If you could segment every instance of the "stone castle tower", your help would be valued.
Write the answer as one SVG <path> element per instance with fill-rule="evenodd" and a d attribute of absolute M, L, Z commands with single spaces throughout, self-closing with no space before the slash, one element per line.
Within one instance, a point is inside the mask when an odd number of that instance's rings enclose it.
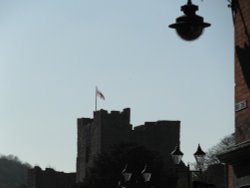
<path fill-rule="evenodd" d="M 180 121 L 168 121 L 146 122 L 144 125 L 138 126 L 133 129 L 130 123 L 130 109 L 128 108 L 121 112 L 117 111 L 112 111 L 109 114 L 106 110 L 95 111 L 93 119 L 91 118 L 79 118 L 77 122 L 77 131 L 78 129 L 77 138 L 77 155 L 76 168 L 77 166 L 76 178 L 77 182 L 82 182 L 86 176 L 87 168 L 93 164 L 93 157 L 99 153 L 106 151 L 109 151 L 114 144 L 118 144 L 122 142 L 131 142 L 139 144 L 144 146 L 149 149 L 154 151 L 158 151 L 167 164 L 170 158 L 170 154 L 174 147 L 180 143 Z"/>

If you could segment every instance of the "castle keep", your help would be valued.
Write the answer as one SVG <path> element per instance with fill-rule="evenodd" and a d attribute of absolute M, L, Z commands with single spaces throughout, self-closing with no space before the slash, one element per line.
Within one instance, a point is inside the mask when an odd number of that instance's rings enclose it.
<path fill-rule="evenodd" d="M 133 129 L 133 127 L 130 123 L 130 109 L 128 108 L 121 112 L 117 111 L 111 111 L 109 114 L 106 110 L 95 111 L 93 119 L 91 118 L 79 118 L 77 121 L 77 158 L 76 165 L 77 169 L 76 176 L 76 182 L 82 182 L 86 176 L 87 172 L 87 168 L 92 166 L 93 162 L 94 156 L 99 153 L 109 151 L 114 144 L 118 144 L 122 142 L 129 142 L 136 143 L 142 145 L 151 150 L 159 152 L 167 164 L 171 159 L 170 154 L 174 147 L 180 143 L 180 121 L 168 121 L 146 122 L 144 125 L 138 126 Z"/>

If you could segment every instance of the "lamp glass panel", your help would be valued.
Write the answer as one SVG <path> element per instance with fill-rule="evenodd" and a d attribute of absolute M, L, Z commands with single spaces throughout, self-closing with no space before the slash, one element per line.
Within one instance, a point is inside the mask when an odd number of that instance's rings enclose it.
<path fill-rule="evenodd" d="M 143 173 L 143 177 L 145 182 L 149 182 L 151 178 L 151 176 L 152 174 L 147 172 L 145 173 Z"/>
<path fill-rule="evenodd" d="M 180 164 L 180 163 L 182 159 L 183 155 L 172 155 L 172 158 L 175 164 Z"/>
<path fill-rule="evenodd" d="M 124 173 L 123 174 L 124 179 L 126 182 L 130 181 L 131 177 L 132 177 L 132 173 L 128 173 L 126 172 Z"/>

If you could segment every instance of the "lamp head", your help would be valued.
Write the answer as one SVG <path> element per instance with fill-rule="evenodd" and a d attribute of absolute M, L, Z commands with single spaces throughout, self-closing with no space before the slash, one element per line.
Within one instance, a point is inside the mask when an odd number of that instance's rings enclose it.
<path fill-rule="evenodd" d="M 196 15 L 196 13 L 194 13 L 198 10 L 198 6 L 192 4 L 191 0 L 188 0 L 187 4 L 182 6 L 180 10 L 184 12 L 184 15 L 180 16 L 181 17 L 176 18 L 176 23 L 168 25 L 170 26 L 168 27 L 175 29 L 178 35 L 183 39 L 187 41 L 191 41 L 196 39 L 200 37 L 204 30 L 204 28 L 209 27 L 211 24 L 204 22 L 203 17 Z"/>
<path fill-rule="evenodd" d="M 198 165 L 198 166 L 202 167 L 202 166 L 204 162 L 205 154 L 206 154 L 201 148 L 199 143 L 197 150 L 194 154 L 194 156 Z"/>
<path fill-rule="evenodd" d="M 151 179 L 152 173 L 150 172 L 148 167 L 146 163 L 144 167 L 145 168 L 141 171 L 142 177 L 143 175 L 144 182 L 149 182 Z"/>
<path fill-rule="evenodd" d="M 123 169 L 121 173 L 122 173 L 124 181 L 127 182 L 129 182 L 131 180 L 132 174 L 130 171 L 128 171 L 127 167 L 128 169 L 128 165 L 126 164 L 124 169 Z"/>
<path fill-rule="evenodd" d="M 173 160 L 175 164 L 179 164 L 181 161 L 184 154 L 181 152 L 179 146 L 176 146 L 174 150 L 174 151 L 171 152 L 171 155 Z"/>

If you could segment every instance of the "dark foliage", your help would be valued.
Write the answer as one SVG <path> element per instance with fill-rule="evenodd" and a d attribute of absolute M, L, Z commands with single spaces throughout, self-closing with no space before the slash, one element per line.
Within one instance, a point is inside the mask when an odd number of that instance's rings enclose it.
<path fill-rule="evenodd" d="M 226 136 L 222 139 L 214 146 L 209 149 L 206 154 L 204 164 L 205 168 L 207 168 L 212 165 L 215 164 L 220 164 L 220 161 L 217 156 L 219 154 L 226 151 L 228 149 L 235 144 L 235 138 L 234 134 L 231 134 Z"/>
<path fill-rule="evenodd" d="M 119 182 L 122 178 L 122 171 L 127 163 L 127 170 L 133 173 L 130 183 L 130 187 L 134 187 L 141 188 L 143 180 L 142 179 L 141 173 L 146 163 L 149 170 L 152 174 L 151 183 L 155 188 L 166 187 L 167 183 L 169 188 L 173 187 L 175 183 L 175 178 L 168 175 L 166 173 L 164 170 L 164 164 L 159 155 L 148 150 L 142 146 L 140 146 L 133 144 L 128 144 L 124 143 L 115 146 L 109 153 L 103 153 L 97 156 L 94 162 L 93 168 L 89 169 L 88 177 L 80 187 L 87 188 L 116 188 Z"/>
<path fill-rule="evenodd" d="M 31 166 L 27 163 L 22 163 L 17 157 L 12 155 L 7 155 L 9 156 L 0 156 L 0 187 L 3 188 L 26 188 L 27 178 L 27 171 Z"/>
<path fill-rule="evenodd" d="M 207 150 L 206 153 L 204 160 L 204 162 L 203 166 L 204 170 L 205 170 L 211 166 L 216 164 L 220 164 L 221 163 L 218 157 L 217 156 L 221 153 L 225 152 L 227 150 L 235 144 L 235 136 L 234 134 L 230 134 L 221 139 L 218 143 Z M 198 170 L 199 168 L 196 163 L 193 163 L 192 166 L 196 169 Z"/>

